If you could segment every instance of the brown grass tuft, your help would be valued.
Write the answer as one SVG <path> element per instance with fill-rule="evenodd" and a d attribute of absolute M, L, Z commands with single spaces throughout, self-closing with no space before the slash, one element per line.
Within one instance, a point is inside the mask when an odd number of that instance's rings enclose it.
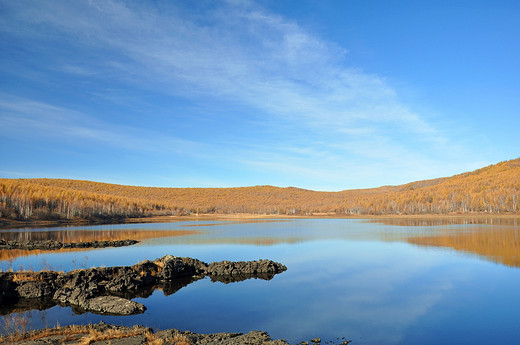
<path fill-rule="evenodd" d="M 148 332 L 146 332 L 145 335 L 147 342 L 148 345 L 163 345 L 164 343 L 164 339 L 158 338 L 155 335 L 155 334 Z"/>
<path fill-rule="evenodd" d="M 168 339 L 168 342 L 170 342 L 176 345 L 191 345 L 191 344 L 188 339 L 184 334 L 177 333 L 170 339 Z"/>
<path fill-rule="evenodd" d="M 121 339 L 135 336 L 142 335 L 145 333 L 143 329 L 134 328 L 134 329 L 129 331 L 127 330 L 115 329 L 111 329 L 103 331 L 102 332 L 94 329 L 90 330 L 87 336 L 83 337 L 78 344 L 81 345 L 89 345 L 97 341 L 101 341 L 117 339 Z"/>
<path fill-rule="evenodd" d="M 25 340 L 29 341 L 40 340 L 52 336 L 62 336 L 61 342 L 74 341 L 79 345 L 89 345 L 98 341 L 110 341 L 116 339 L 120 339 L 143 335 L 145 336 L 149 345 L 164 345 L 164 340 L 156 337 L 153 333 L 151 333 L 146 329 L 135 327 L 131 329 L 126 328 L 118 329 L 119 328 L 102 330 L 95 329 L 93 325 L 75 325 L 63 327 L 57 326 L 53 328 L 49 328 L 37 331 L 26 333 L 27 322 L 18 315 L 13 314 L 13 316 L 5 319 L 10 321 L 4 321 L 9 327 L 9 334 L 0 338 L 0 343 L 16 343 Z"/>
<path fill-rule="evenodd" d="M 43 281 L 42 277 L 37 276 L 34 271 L 30 270 L 26 271 L 20 272 L 15 272 L 13 275 L 12 281 L 14 282 L 23 281 Z"/>

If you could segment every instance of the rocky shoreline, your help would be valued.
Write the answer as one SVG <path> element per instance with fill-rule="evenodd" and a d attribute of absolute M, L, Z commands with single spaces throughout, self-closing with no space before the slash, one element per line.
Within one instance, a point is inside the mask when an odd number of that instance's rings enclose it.
<path fill-rule="evenodd" d="M 130 246 L 139 243 L 139 241 L 130 239 L 122 240 L 97 241 L 81 242 L 67 242 L 63 243 L 55 240 L 40 240 L 14 241 L 7 241 L 0 238 L 0 250 L 11 250 L 15 249 L 28 250 L 54 250 L 74 248 L 96 248 L 117 247 Z"/>
<path fill-rule="evenodd" d="M 140 326 L 129 327 L 112 325 L 101 322 L 93 325 L 80 326 L 74 325 L 33 331 L 8 337 L 0 337 L 0 343 L 27 345 L 43 344 L 54 345 L 90 344 L 99 345 L 113 344 L 122 345 L 166 345 L 170 344 L 183 345 L 237 345 L 241 344 L 256 345 L 287 345 L 286 340 L 272 340 L 268 333 L 260 331 L 252 331 L 245 334 L 241 333 L 225 333 L 201 334 L 173 329 L 154 332 L 152 328 Z M 321 343 L 321 339 L 315 338 L 310 341 L 311 344 L 317 345 Z M 337 340 L 337 345 L 348 345 L 350 341 Z M 299 343 L 308 345 L 309 341 Z M 334 342 L 326 342 L 332 344 Z"/>
<path fill-rule="evenodd" d="M 99 314 L 118 315 L 127 315 L 143 313 L 146 309 L 145 305 L 129 300 L 135 297 L 151 294 L 156 287 L 160 287 L 168 294 L 172 293 L 196 280 L 209 276 L 212 280 L 227 283 L 251 278 L 270 279 L 276 274 L 283 272 L 287 269 L 284 265 L 270 260 L 244 261 L 233 262 L 229 261 L 214 262 L 209 264 L 196 259 L 168 255 L 153 261 L 146 260 L 131 266 L 121 266 L 102 268 L 81 269 L 63 273 L 52 271 L 28 272 L 0 272 L 0 307 L 10 306 L 14 309 L 20 305 L 37 305 L 37 307 L 58 304 L 72 307 L 79 312 L 90 312 Z"/>

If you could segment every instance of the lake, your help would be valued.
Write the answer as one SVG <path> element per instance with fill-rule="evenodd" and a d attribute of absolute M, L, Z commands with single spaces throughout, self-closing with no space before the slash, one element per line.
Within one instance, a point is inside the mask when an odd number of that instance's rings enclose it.
<path fill-rule="evenodd" d="M 520 223 L 518 219 L 485 221 L 489 224 L 476 224 L 471 220 L 450 221 L 439 219 L 432 220 L 288 219 L 283 220 L 225 221 L 187 221 L 167 223 L 111 225 L 33 229 L 0 230 L 0 236 L 5 239 L 54 239 L 62 241 L 78 241 L 132 238 L 142 240 L 139 244 L 128 247 L 50 252 L 14 250 L 0 252 L 0 269 L 42 269 L 67 270 L 97 266 L 131 265 L 146 259 L 154 259 L 167 254 L 192 257 L 205 261 L 270 259 L 286 265 L 288 269 L 270 280 L 253 279 L 227 284 L 212 281 L 206 278 L 192 282 L 173 293 L 156 290 L 134 300 L 145 305 L 147 310 L 144 314 L 131 316 L 102 316 L 89 313 L 77 314 L 69 307 L 52 306 L 48 309 L 23 312 L 29 317 L 32 329 L 47 326 L 104 322 L 125 325 L 139 324 L 160 329 L 174 328 L 204 333 L 266 331 L 274 338 L 283 338 L 292 344 L 318 337 L 324 341 L 352 340 L 354 344 L 520 344 Z"/>

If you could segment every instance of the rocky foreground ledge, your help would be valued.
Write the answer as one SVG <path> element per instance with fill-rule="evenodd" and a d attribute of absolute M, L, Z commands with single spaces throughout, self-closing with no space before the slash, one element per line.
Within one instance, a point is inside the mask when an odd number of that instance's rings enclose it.
<path fill-rule="evenodd" d="M 24 334 L 19 334 L 8 337 L 0 337 L 0 343 L 28 345 L 44 344 L 55 345 L 89 344 L 98 345 L 114 344 L 121 345 L 199 345 L 236 345 L 240 344 L 257 345 L 287 345 L 286 340 L 273 340 L 266 332 L 254 331 L 245 334 L 239 333 L 229 333 L 199 334 L 188 331 L 180 331 L 173 329 L 161 331 L 154 333 L 153 329 L 141 326 L 127 327 L 101 323 L 92 325 L 82 326 L 77 325 L 32 331 Z M 311 340 L 310 343 L 316 345 L 320 344 L 321 340 L 317 338 Z M 351 342 L 338 340 L 337 345 L 346 345 Z M 309 341 L 299 343 L 308 345 Z M 326 342 L 333 345 L 333 342 Z"/>
<path fill-rule="evenodd" d="M 167 287 L 175 291 L 195 280 L 208 276 L 215 281 L 228 282 L 254 278 L 270 279 L 276 274 L 287 270 L 286 266 L 270 260 L 245 261 L 233 262 L 227 261 L 215 262 L 208 264 L 197 259 L 168 255 L 153 261 L 146 260 L 131 266 L 119 266 L 115 267 L 82 269 L 64 273 L 52 271 L 30 272 L 0 272 L 0 306 L 21 300 L 50 301 L 62 305 L 69 305 L 81 310 L 100 314 L 121 315 L 127 315 L 143 313 L 146 309 L 145 305 L 130 300 L 142 291 L 153 290 L 156 286 Z"/>
<path fill-rule="evenodd" d="M 8 241 L 0 239 L 0 250 L 18 249 L 27 250 L 55 250 L 73 248 L 97 248 L 116 247 L 129 246 L 140 242 L 139 241 L 130 239 L 124 240 L 95 241 L 81 242 L 67 242 L 63 243 L 55 240 L 46 240 Z"/>

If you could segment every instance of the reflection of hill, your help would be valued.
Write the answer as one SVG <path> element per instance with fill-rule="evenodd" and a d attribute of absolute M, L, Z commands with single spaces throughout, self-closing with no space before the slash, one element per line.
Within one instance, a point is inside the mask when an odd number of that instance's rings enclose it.
<path fill-rule="evenodd" d="M 116 240 L 122 240 L 126 239 L 141 240 L 155 238 L 179 236 L 190 235 L 198 233 L 197 231 L 185 230 L 147 230 L 134 229 L 130 230 L 66 230 L 44 231 L 33 231 L 11 232 L 6 232 L 0 233 L 0 237 L 5 240 L 27 241 L 28 240 L 55 240 L 63 243 L 72 242 L 82 242 Z"/>
<path fill-rule="evenodd" d="M 147 241 L 146 245 L 162 245 L 169 244 L 173 245 L 177 244 L 188 245 L 220 245 L 218 244 L 226 245 L 230 244 L 243 245 L 268 246 L 287 243 L 291 244 L 313 240 L 312 238 L 296 237 L 211 237 L 203 235 L 199 237 L 181 238 L 166 238 L 160 242 L 157 240 Z"/>
<path fill-rule="evenodd" d="M 500 228 L 486 228 L 481 231 L 477 231 L 460 233 L 451 233 L 442 235 L 426 237 L 411 237 L 407 242 L 422 246 L 454 248 L 454 250 L 477 254 L 484 257 L 489 260 L 499 263 L 514 267 L 520 267 L 520 229 Z"/>
<path fill-rule="evenodd" d="M 447 216 L 435 217 L 430 218 L 423 217 L 417 218 L 408 218 L 404 217 L 394 218 L 385 218 L 368 220 L 365 222 L 374 223 L 380 223 L 385 225 L 404 226 L 434 226 L 457 225 L 469 225 L 473 224 L 507 226 L 520 226 L 520 217 L 503 217 L 499 218 L 481 217 L 451 217 Z"/>
<path fill-rule="evenodd" d="M 13 260 L 19 257 L 35 256 L 41 254 L 55 253 L 78 252 L 83 251 L 94 250 L 91 248 L 69 248 L 71 249 L 49 250 L 24 250 L 20 249 L 0 250 L 0 261 L 8 261 Z"/>
<path fill-rule="evenodd" d="M 39 231 L 7 232 L 0 233 L 0 237 L 5 240 L 27 241 L 28 240 L 55 240 L 63 243 L 72 242 L 88 242 L 93 241 L 124 240 L 128 239 L 139 240 L 144 240 L 156 238 L 172 237 L 176 237 L 197 234 L 199 231 L 187 230 L 165 230 L 161 231 L 157 230 L 144 230 L 135 229 L 131 230 L 71 230 Z M 0 251 L 0 260 L 11 260 L 16 258 L 47 253 L 55 253 L 72 252 L 88 250 L 92 250 L 92 248 L 73 248 L 69 249 L 63 249 L 50 251 L 46 250 L 21 250 L 17 249 Z"/>

